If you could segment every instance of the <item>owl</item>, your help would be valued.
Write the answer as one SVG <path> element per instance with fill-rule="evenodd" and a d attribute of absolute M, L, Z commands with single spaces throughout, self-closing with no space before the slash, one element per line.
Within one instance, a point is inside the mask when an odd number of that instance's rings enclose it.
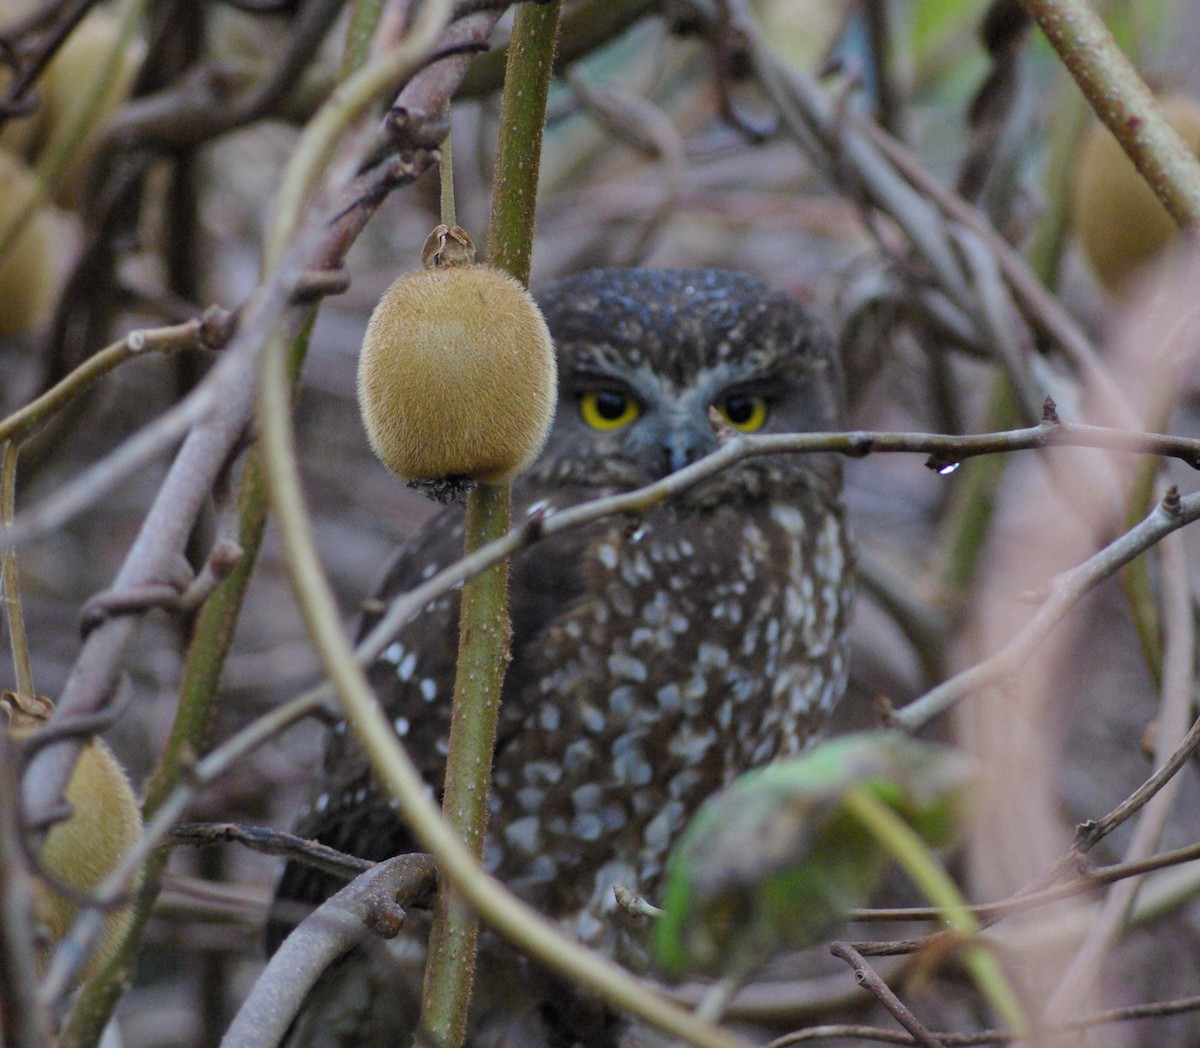
<path fill-rule="evenodd" d="M 612 889 L 620 885 L 654 899 L 669 848 L 701 801 L 742 771 L 799 751 L 821 727 L 845 688 L 851 554 L 842 506 L 840 463 L 834 455 L 754 457 L 704 481 L 637 523 L 615 518 L 547 539 L 514 557 L 511 580 L 512 647 L 499 718 L 484 865 L 509 887 L 583 941 L 637 966 L 641 959 L 632 919 L 618 909 Z M 514 520 L 643 486 L 693 462 L 717 447 L 710 407 L 734 430 L 758 433 L 837 430 L 843 423 L 841 373 L 832 340 L 817 320 L 788 296 L 749 276 L 714 270 L 601 269 L 556 282 L 536 296 L 557 347 L 559 377 L 558 411 L 544 452 L 513 487 Z M 370 666 L 369 677 L 389 718 L 436 795 L 441 789 L 448 742 L 459 602 L 453 593 L 431 603 Z M 476 989 L 477 1045 L 616 1044 L 617 1017 L 574 995 L 485 937 Z M 322 776 L 295 832 L 375 861 L 415 847 L 342 725 L 329 740 Z M 441 512 L 400 555 L 375 595 L 381 603 L 415 586 L 461 555 L 464 514 L 454 505 Z M 414 1021 L 420 979 L 420 936 L 405 936 L 391 962 L 412 967 L 413 999 L 401 1001 L 392 976 L 381 978 L 396 1025 Z M 277 900 L 317 904 L 338 886 L 316 870 L 289 864 L 278 886 Z M 366 1012 L 380 995 L 368 975 L 341 991 L 346 1044 L 372 1044 L 349 1012 Z M 327 1021 L 322 1044 L 340 1042 Z M 377 1043 L 398 1043 L 395 1029 Z"/>

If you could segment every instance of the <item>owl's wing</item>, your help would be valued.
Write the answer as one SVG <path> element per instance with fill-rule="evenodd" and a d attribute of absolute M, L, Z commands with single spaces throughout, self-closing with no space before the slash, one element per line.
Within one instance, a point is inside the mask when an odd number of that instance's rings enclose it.
<path fill-rule="evenodd" d="M 457 590 L 431 602 L 368 669 L 367 677 L 392 724 L 435 796 L 441 795 L 448 741 L 458 635 L 459 597 Z M 294 833 L 366 859 L 379 860 L 416 848 L 388 796 L 381 790 L 345 724 L 336 726 L 327 742 L 322 775 L 295 824 Z M 515 556 L 509 588 L 513 633 L 512 659 L 506 676 L 505 699 L 517 698 L 523 667 L 532 655 L 542 630 L 578 597 L 584 587 L 580 566 L 588 539 L 586 529 L 554 537 Z M 412 589 L 461 557 L 464 537 L 463 507 L 455 504 L 440 512 L 396 558 L 375 594 L 379 606 Z M 342 885 L 332 875 L 289 861 L 279 881 L 267 933 L 268 949 L 273 950 L 295 923 L 294 916 L 324 900 Z M 518 701 L 505 701 L 501 707 L 497 746 L 522 727 L 528 714 Z M 535 499 L 534 493 L 517 491 L 514 496 L 513 521 L 520 522 Z M 384 613 L 373 605 L 364 615 L 357 635 L 365 636 Z M 569 496 L 555 498 L 558 507 L 568 504 Z"/>

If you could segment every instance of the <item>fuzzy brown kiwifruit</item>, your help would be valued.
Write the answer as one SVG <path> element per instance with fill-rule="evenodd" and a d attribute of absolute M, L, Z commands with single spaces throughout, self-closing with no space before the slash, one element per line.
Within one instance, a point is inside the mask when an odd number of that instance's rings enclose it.
<path fill-rule="evenodd" d="M 474 250 L 465 232 L 440 225 L 428 239 L 423 257 L 428 268 L 401 277 L 389 288 L 373 312 L 364 339 L 357 378 L 360 406 L 371 445 L 385 465 L 404 480 L 428 482 L 454 478 L 491 482 L 506 481 L 529 465 L 542 447 L 552 419 L 556 396 L 556 366 L 551 338 L 541 313 L 526 289 L 514 278 L 490 266 L 473 263 Z"/>
<path fill-rule="evenodd" d="M 1119 294 L 1133 276 L 1179 236 L 1178 226 L 1109 130 L 1097 121 L 1087 132 L 1075 166 L 1071 212 L 1082 250 L 1099 282 L 1109 291 Z M 1168 120 L 1195 153 L 1200 154 L 1200 103 L 1183 95 L 1169 95 L 1158 100 Z"/>
<path fill-rule="evenodd" d="M 44 320 L 58 292 L 68 247 L 64 239 L 61 224 L 51 209 L 35 202 L 38 192 L 37 178 L 19 158 L 0 149 L 0 237 L 5 237 L 9 229 L 32 204 L 33 212 L 20 235 L 0 258 L 0 337 L 33 329 Z"/>
<path fill-rule="evenodd" d="M 64 794 L 73 814 L 50 828 L 38 856 L 40 866 L 56 881 L 80 893 L 91 893 L 142 835 L 143 826 L 140 809 L 124 769 L 103 741 L 93 738 L 82 750 Z M 39 927 L 39 955 L 42 961 L 70 929 L 76 916 L 77 902 L 54 889 L 51 883 L 35 881 L 34 913 Z M 9 716 L 8 730 L 15 739 L 23 738 L 43 727 L 53 711 L 53 703 L 45 697 L 20 695 L 0 691 L 0 706 Z M 79 976 L 83 979 L 111 959 L 132 918 L 131 908 L 125 906 L 109 910 L 91 957 Z"/>

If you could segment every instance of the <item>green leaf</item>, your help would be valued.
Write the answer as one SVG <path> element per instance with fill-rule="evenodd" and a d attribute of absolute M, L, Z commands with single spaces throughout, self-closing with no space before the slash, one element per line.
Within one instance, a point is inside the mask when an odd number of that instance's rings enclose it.
<path fill-rule="evenodd" d="M 674 977 L 691 970 L 744 974 L 778 951 L 810 944 L 836 928 L 849 910 L 864 903 L 883 877 L 888 853 L 844 804 L 847 792 L 862 787 L 898 813 L 928 844 L 943 844 L 950 840 L 968 762 L 950 750 L 914 741 L 897 731 L 852 734 L 820 745 L 803 755 L 746 774 L 706 802 L 685 831 L 668 862 L 662 916 L 657 924 L 655 950 L 661 970 Z"/>

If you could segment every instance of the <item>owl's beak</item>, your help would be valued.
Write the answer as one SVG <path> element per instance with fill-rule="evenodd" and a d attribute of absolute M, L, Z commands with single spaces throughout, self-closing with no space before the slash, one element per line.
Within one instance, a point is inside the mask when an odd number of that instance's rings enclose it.
<path fill-rule="evenodd" d="M 663 476 L 678 471 L 705 455 L 715 447 L 716 442 L 711 430 L 704 434 L 697 433 L 692 428 L 673 430 L 664 437 L 662 450 L 663 454 Z"/>

